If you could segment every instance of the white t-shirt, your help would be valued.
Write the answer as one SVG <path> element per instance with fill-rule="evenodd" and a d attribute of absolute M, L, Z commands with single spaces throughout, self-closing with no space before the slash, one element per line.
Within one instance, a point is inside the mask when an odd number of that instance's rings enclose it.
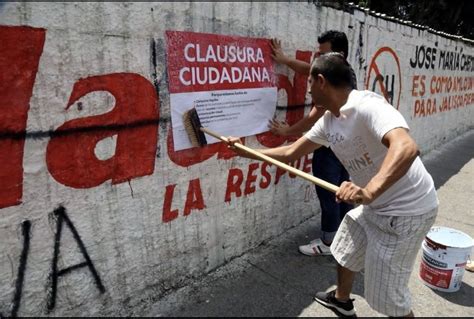
<path fill-rule="evenodd" d="M 408 129 L 408 125 L 402 115 L 381 96 L 373 92 L 352 90 L 345 105 L 340 110 L 340 116 L 338 117 L 327 111 L 304 136 L 315 143 L 330 147 L 349 173 L 353 182 L 360 187 L 365 187 L 372 178 L 379 170 L 388 150 L 382 143 L 383 136 L 392 129 L 400 127 Z M 402 177 L 371 203 L 368 207 L 374 210 L 376 214 L 402 216 L 423 214 L 438 206 L 438 200 L 433 180 L 418 156 L 406 174 Z"/>

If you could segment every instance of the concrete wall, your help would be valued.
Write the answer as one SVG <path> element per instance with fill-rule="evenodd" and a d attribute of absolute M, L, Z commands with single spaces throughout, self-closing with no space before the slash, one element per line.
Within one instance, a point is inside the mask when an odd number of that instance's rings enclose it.
<path fill-rule="evenodd" d="M 313 185 L 262 163 L 233 157 L 221 144 L 177 152 L 173 150 L 167 77 L 165 30 L 175 30 L 281 39 L 286 52 L 306 60 L 316 47 L 318 34 L 329 29 L 345 30 L 350 40 L 350 61 L 357 74 L 359 87 L 382 91 L 405 116 L 421 149 L 425 153 L 473 127 L 473 46 L 469 42 L 449 38 L 421 29 L 375 17 L 357 9 L 352 13 L 301 3 L 98 3 L 16 3 L 8 2 L 0 5 L 0 311 L 4 315 L 134 315 L 168 291 L 210 271 L 319 212 Z M 278 118 L 296 121 L 309 110 L 291 106 L 304 104 L 306 79 L 276 65 L 280 80 Z M 267 134 L 246 139 L 248 146 L 256 147 L 281 145 L 286 140 Z M 310 172 L 310 155 L 295 164 Z M 426 53 L 435 51 L 434 63 L 422 63 Z M 419 66 L 412 61 L 421 48 L 422 53 Z M 441 55 L 452 64 L 440 63 Z"/>

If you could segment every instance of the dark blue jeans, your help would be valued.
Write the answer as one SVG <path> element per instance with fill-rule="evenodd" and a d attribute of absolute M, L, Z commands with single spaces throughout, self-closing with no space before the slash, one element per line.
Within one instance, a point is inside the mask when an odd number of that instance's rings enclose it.
<path fill-rule="evenodd" d="M 352 205 L 345 203 L 337 203 L 336 201 L 335 194 L 316 185 L 316 191 L 320 202 L 321 210 L 321 223 L 322 239 L 327 242 L 331 242 L 345 214 L 353 208 Z M 348 173 L 331 149 L 326 147 L 321 147 L 313 152 L 312 165 L 313 175 L 319 178 L 338 186 L 344 181 L 349 181 L 350 178 Z"/>

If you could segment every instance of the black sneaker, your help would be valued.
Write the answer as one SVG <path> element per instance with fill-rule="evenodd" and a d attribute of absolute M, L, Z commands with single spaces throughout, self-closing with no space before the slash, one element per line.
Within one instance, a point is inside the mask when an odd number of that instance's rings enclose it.
<path fill-rule="evenodd" d="M 335 290 L 328 292 L 318 292 L 314 298 L 318 302 L 323 305 L 329 308 L 333 309 L 346 316 L 351 316 L 355 315 L 355 309 L 353 305 L 354 298 L 344 302 L 338 301 L 335 296 Z"/>

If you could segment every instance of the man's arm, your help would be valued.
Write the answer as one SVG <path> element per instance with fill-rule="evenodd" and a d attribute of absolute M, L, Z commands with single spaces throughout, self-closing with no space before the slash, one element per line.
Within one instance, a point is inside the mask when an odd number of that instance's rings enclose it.
<path fill-rule="evenodd" d="M 404 128 L 397 128 L 390 131 L 384 135 L 382 142 L 388 149 L 387 154 L 378 173 L 371 179 L 365 188 L 374 196 L 374 198 L 378 197 L 403 176 L 404 176 L 416 158 L 419 154 L 418 148 L 415 142 Z"/>
<path fill-rule="evenodd" d="M 309 130 L 325 112 L 325 110 L 317 107 L 313 107 L 308 115 L 304 117 L 296 123 L 290 126 L 286 123 L 278 122 L 275 120 L 271 120 L 269 123 L 269 127 L 271 132 L 277 135 L 286 136 L 301 136 L 305 132 Z"/>
<path fill-rule="evenodd" d="M 266 149 L 257 149 L 256 151 L 282 162 L 287 163 L 295 161 L 303 156 L 312 152 L 322 145 L 315 143 L 311 141 L 307 138 L 303 136 L 293 143 L 292 144 L 274 148 Z M 233 137 L 228 137 L 229 141 L 228 146 L 233 150 L 240 156 L 252 159 L 260 159 L 253 155 L 244 151 L 234 147 L 233 144 L 237 142 L 241 144 L 241 139 Z"/>
<path fill-rule="evenodd" d="M 336 196 L 339 201 L 354 202 L 358 201 L 364 204 L 369 204 L 378 197 L 403 176 L 404 176 L 416 158 L 419 154 L 417 145 L 404 128 L 395 128 L 384 135 L 382 142 L 388 149 L 388 150 L 380 169 L 364 188 L 362 188 L 350 182 L 344 182 L 341 186 Z"/>
<path fill-rule="evenodd" d="M 276 39 L 272 39 L 270 44 L 273 52 L 272 56 L 274 60 L 278 63 L 286 65 L 296 72 L 304 74 L 309 76 L 310 70 L 310 64 L 304 61 L 298 60 L 294 58 L 291 58 L 285 55 L 281 47 L 281 41 Z"/>

